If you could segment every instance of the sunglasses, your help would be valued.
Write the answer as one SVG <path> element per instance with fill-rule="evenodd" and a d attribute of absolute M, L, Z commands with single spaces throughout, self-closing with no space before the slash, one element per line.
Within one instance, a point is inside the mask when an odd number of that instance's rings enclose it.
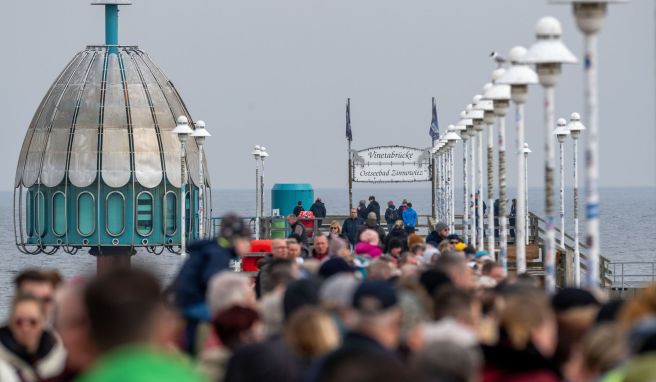
<path fill-rule="evenodd" d="M 27 326 L 28 326 L 33 328 L 37 326 L 38 322 L 38 320 L 33 318 L 16 318 L 14 321 L 15 325 L 20 327 Z"/>
<path fill-rule="evenodd" d="M 454 245 L 460 243 L 457 241 L 450 241 L 450 244 Z"/>
<path fill-rule="evenodd" d="M 337 230 L 340 228 L 336 227 L 330 227 L 331 230 Z"/>

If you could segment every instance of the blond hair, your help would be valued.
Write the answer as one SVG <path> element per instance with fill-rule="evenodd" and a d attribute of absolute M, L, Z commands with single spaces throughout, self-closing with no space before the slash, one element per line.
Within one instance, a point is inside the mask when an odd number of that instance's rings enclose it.
<path fill-rule="evenodd" d="M 335 324 L 328 314 L 316 307 L 305 307 L 300 309 L 291 316 L 285 330 L 285 336 L 293 352 L 302 358 L 317 358 L 333 350 L 339 346 L 340 338 L 338 330 Z"/>
<path fill-rule="evenodd" d="M 546 295 L 538 291 L 532 292 L 523 292 L 519 295 L 513 295 L 508 297 L 500 313 L 500 326 L 505 332 L 512 345 L 515 349 L 522 350 L 530 343 L 533 331 L 539 328 L 546 322 L 555 316 L 550 306 L 550 301 Z"/>

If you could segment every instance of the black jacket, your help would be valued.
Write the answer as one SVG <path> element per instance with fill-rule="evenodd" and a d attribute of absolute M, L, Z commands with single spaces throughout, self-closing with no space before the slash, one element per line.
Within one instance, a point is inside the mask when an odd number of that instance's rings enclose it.
<path fill-rule="evenodd" d="M 358 234 L 359 227 L 365 222 L 359 217 L 355 218 L 349 218 L 345 219 L 342 225 L 342 231 L 347 237 L 349 241 L 353 245 L 357 243 L 356 241 Z"/>
<path fill-rule="evenodd" d="M 435 245 L 439 245 L 441 242 L 442 241 L 447 239 L 447 237 L 443 237 L 439 235 L 439 233 L 434 230 L 426 237 L 426 243 L 432 242 L 430 243 L 435 243 Z"/>
<path fill-rule="evenodd" d="M 407 235 L 404 229 L 395 226 L 388 234 L 385 241 L 385 253 L 389 252 L 389 248 L 390 242 L 394 239 L 398 239 L 403 243 L 403 247 L 402 251 L 408 251 L 407 240 Z"/>
<path fill-rule="evenodd" d="M 393 204 L 386 209 L 384 217 L 386 222 L 389 224 L 393 224 L 395 221 L 394 217 L 396 209 L 396 208 Z"/>
<path fill-rule="evenodd" d="M 317 201 L 310 206 L 310 210 L 314 215 L 316 217 L 325 217 L 326 215 L 326 210 L 325 205 L 323 202 Z"/>
<path fill-rule="evenodd" d="M 302 206 L 298 205 L 293 209 L 293 214 L 297 216 L 299 216 L 300 212 L 304 211 L 304 208 Z"/>
<path fill-rule="evenodd" d="M 297 221 L 297 222 L 290 226 L 290 233 L 289 237 L 300 236 L 301 241 L 304 246 L 307 245 L 307 238 L 305 226 L 299 221 Z"/>
<path fill-rule="evenodd" d="M 374 200 L 375 201 L 371 201 L 367 207 L 367 214 L 373 212 L 375 213 L 377 221 L 380 222 L 380 206 L 378 202 Z"/>
<path fill-rule="evenodd" d="M 357 244 L 360 240 L 360 236 L 363 231 L 367 229 L 371 229 L 377 232 L 379 236 L 380 241 L 379 242 L 381 246 L 384 242 L 385 244 L 385 239 L 386 235 L 384 229 L 375 221 L 373 221 L 367 220 L 363 225 L 359 227 L 357 235 L 357 241 L 354 243 Z"/>

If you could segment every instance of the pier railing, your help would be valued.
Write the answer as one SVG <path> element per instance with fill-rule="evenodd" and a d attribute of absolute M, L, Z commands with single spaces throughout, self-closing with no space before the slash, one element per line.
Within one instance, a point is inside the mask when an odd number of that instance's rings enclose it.
<path fill-rule="evenodd" d="M 611 281 L 610 287 L 612 292 L 620 297 L 625 297 L 633 295 L 638 290 L 645 287 L 650 284 L 656 282 L 656 262 L 613 262 L 609 263 L 609 277 Z"/>

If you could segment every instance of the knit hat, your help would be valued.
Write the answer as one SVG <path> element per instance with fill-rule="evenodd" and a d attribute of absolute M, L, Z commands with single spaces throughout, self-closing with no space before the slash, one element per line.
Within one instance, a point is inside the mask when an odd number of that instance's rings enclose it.
<path fill-rule="evenodd" d="M 334 275 L 343 272 L 347 272 L 352 273 L 357 269 L 350 265 L 343 259 L 339 257 L 334 257 L 327 260 L 323 263 L 319 269 L 318 273 L 320 277 L 324 278 L 328 278 Z"/>
<path fill-rule="evenodd" d="M 467 247 L 468 246 L 464 243 L 460 242 L 456 244 L 454 246 L 457 251 L 464 251 Z"/>
<path fill-rule="evenodd" d="M 440 222 L 436 224 L 435 231 L 438 232 L 439 232 L 445 229 L 448 229 L 449 227 L 446 223 L 442 222 Z"/>
<path fill-rule="evenodd" d="M 596 306 L 600 305 L 597 299 L 589 291 L 572 287 L 568 288 L 564 288 L 557 292 L 552 298 L 552 306 L 556 312 L 562 312 L 572 308 L 588 306 L 592 305 Z"/>
<path fill-rule="evenodd" d="M 313 279 L 303 279 L 292 282 L 286 289 L 283 300 L 283 310 L 285 319 L 288 319 L 297 310 L 305 306 L 315 306 L 319 304 L 319 283 Z"/>
<path fill-rule="evenodd" d="M 355 309 L 362 313 L 379 313 L 396 306 L 398 299 L 395 291 L 391 284 L 386 281 L 380 280 L 366 280 L 357 287 L 354 293 L 352 305 Z"/>
<path fill-rule="evenodd" d="M 394 202 L 391 200 L 387 202 L 388 206 L 390 206 L 394 205 Z"/>

